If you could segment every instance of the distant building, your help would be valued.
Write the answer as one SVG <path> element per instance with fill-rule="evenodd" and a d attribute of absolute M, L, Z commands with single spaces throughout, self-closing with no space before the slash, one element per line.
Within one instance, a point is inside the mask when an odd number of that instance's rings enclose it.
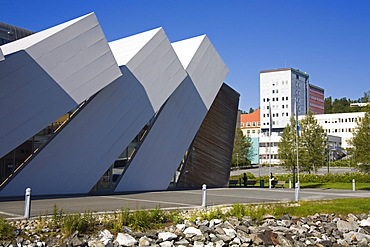
<path fill-rule="evenodd" d="M 260 109 L 257 109 L 257 110 L 250 114 L 240 114 L 240 127 L 243 133 L 243 135 L 249 137 L 251 140 L 251 145 L 252 155 L 250 156 L 251 164 L 258 164 L 259 162 L 259 144 L 260 122 Z"/>
<path fill-rule="evenodd" d="M 260 157 L 262 163 L 270 163 L 275 164 L 279 163 L 278 156 L 278 144 L 280 140 L 280 136 L 283 130 L 289 122 L 290 118 L 295 114 L 295 103 L 297 106 L 296 108 L 299 115 L 304 115 L 309 109 L 308 97 L 309 85 L 309 75 L 293 68 L 284 68 L 282 69 L 265 70 L 260 72 L 260 100 L 261 132 L 259 141 L 260 145 L 259 151 Z M 269 133 L 271 130 L 271 136 Z"/>
<path fill-rule="evenodd" d="M 240 127 L 243 132 L 244 135 L 246 136 L 250 136 L 250 134 L 260 133 L 260 109 L 258 109 L 252 113 L 248 114 L 240 114 Z"/>
<path fill-rule="evenodd" d="M 296 69 L 290 68 L 283 68 L 281 69 L 265 70 L 260 72 L 260 106 L 261 132 L 259 141 L 260 145 L 259 151 L 260 157 L 262 163 L 271 163 L 275 164 L 279 163 L 278 156 L 278 144 L 280 140 L 280 135 L 288 123 L 293 115 L 305 115 L 310 108 L 314 114 L 324 114 L 324 89 L 313 85 L 309 83 L 309 75 Z M 271 130 L 271 135 L 269 134 Z"/>
<path fill-rule="evenodd" d="M 266 70 L 260 72 L 260 97 L 261 119 L 261 132 L 266 134 L 271 126 L 273 132 L 278 131 L 278 132 L 282 131 L 289 122 L 290 117 L 294 114 L 295 109 L 294 108 L 295 102 L 297 102 L 298 115 L 302 115 L 306 113 L 308 109 L 308 99 L 309 75 L 298 70 L 290 68 L 286 68 L 282 69 Z"/>
<path fill-rule="evenodd" d="M 370 103 L 368 102 L 366 103 L 352 103 L 351 102 L 350 107 L 365 107 L 369 105 L 370 105 Z"/>
<path fill-rule="evenodd" d="M 321 88 L 313 85 L 311 84 L 309 84 L 309 107 L 313 113 L 314 114 L 323 114 L 325 113 L 324 108 L 324 103 L 325 99 L 324 94 L 324 89 Z"/>
<path fill-rule="evenodd" d="M 342 140 L 341 147 L 345 149 L 352 147 L 348 142 L 350 138 L 352 138 L 354 132 L 357 126 L 357 122 L 365 115 L 365 112 L 355 112 L 351 113 L 342 113 L 328 114 L 316 115 L 314 116 L 322 127 L 327 135 L 339 136 Z"/>

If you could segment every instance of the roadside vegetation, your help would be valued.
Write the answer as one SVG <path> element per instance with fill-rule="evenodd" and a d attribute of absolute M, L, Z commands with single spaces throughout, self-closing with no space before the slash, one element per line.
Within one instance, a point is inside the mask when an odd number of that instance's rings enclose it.
<path fill-rule="evenodd" d="M 262 221 L 264 215 L 268 214 L 277 217 L 288 214 L 292 216 L 301 217 L 318 213 L 325 214 L 335 214 L 338 216 L 345 216 L 351 213 L 356 214 L 369 213 L 370 198 L 364 198 L 352 199 L 341 199 L 317 201 L 302 201 L 294 203 L 288 203 L 250 204 L 246 205 L 240 204 L 236 204 L 229 207 L 214 207 L 206 209 L 197 209 L 189 211 L 183 211 L 177 210 L 171 211 L 163 210 L 159 208 L 148 210 L 129 210 L 127 207 L 110 214 L 95 214 L 91 212 L 66 214 L 55 205 L 53 211 L 53 215 L 39 215 L 37 220 L 38 228 L 40 232 L 46 228 L 51 229 L 48 233 L 43 232 L 44 236 L 48 234 L 55 235 L 57 231 L 63 233 L 66 237 L 77 231 L 82 234 L 92 233 L 106 229 L 114 233 L 123 232 L 125 227 L 129 227 L 134 231 L 144 232 L 149 230 L 161 228 L 167 225 L 182 223 L 186 220 L 194 221 L 197 220 L 203 220 L 220 219 L 224 220 L 228 217 L 236 217 L 241 220 L 243 216 L 248 216 L 252 222 L 258 223 Z M 15 229 L 14 224 L 0 217 L 0 240 L 11 239 L 15 237 L 14 233 Z"/>
<path fill-rule="evenodd" d="M 338 174 L 334 173 L 329 173 L 321 175 L 315 174 L 310 174 L 304 173 L 300 174 L 300 180 L 301 188 L 309 188 L 332 189 L 352 189 L 352 181 L 354 178 L 356 185 L 356 190 L 370 190 L 370 173 L 364 173 L 360 172 L 350 173 L 347 172 Z M 289 181 L 292 181 L 292 187 L 293 185 L 293 174 L 274 174 L 274 181 L 286 181 L 285 188 L 289 188 Z M 265 186 L 268 186 L 269 177 L 267 176 L 255 177 L 252 173 L 248 172 L 246 173 L 249 180 L 255 180 L 256 182 L 255 186 L 260 186 L 260 180 L 265 180 Z M 231 176 L 229 180 L 237 180 L 241 182 L 236 185 L 238 186 L 242 186 L 243 178 L 242 180 L 243 174 L 239 176 Z"/>

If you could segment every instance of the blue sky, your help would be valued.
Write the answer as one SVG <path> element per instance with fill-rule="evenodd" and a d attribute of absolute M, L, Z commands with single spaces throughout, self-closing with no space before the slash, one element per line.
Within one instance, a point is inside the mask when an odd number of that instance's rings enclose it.
<path fill-rule="evenodd" d="M 311 83 L 325 89 L 325 97 L 358 99 L 370 88 L 370 0 L 364 0 L 223 0 L 102 0 L 26 1 L 3 0 L 0 6 L 0 21 L 34 31 L 40 31 L 88 13 L 95 12 L 108 41 L 111 41 L 162 26 L 171 42 L 189 38 L 206 33 L 230 70 L 225 82 L 241 94 L 240 109 L 248 111 L 250 107 L 255 108 L 259 107 L 259 71 L 269 69 L 288 67 L 296 68 L 309 74 Z"/>

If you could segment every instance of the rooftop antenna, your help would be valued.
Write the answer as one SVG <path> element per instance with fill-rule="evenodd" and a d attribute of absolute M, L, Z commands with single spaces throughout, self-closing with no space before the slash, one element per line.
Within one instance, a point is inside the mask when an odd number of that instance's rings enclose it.
<path fill-rule="evenodd" d="M 287 68 L 286 62 L 286 58 L 285 60 L 285 67 L 283 68 Z"/>

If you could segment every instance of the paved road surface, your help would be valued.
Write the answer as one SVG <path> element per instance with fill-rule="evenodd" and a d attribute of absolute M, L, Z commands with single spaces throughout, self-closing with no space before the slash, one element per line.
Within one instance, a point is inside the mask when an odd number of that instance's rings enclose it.
<path fill-rule="evenodd" d="M 128 207 L 132 209 L 137 209 L 144 208 L 149 209 L 159 206 L 163 209 L 183 209 L 196 208 L 200 207 L 202 199 L 202 190 L 197 190 L 167 191 L 138 193 L 121 195 L 101 196 L 92 196 L 69 198 L 37 199 L 32 199 L 31 216 L 35 217 L 40 214 L 43 215 L 47 213 L 52 214 L 54 204 L 68 213 L 75 212 L 83 212 L 87 210 L 94 212 L 106 212 Z M 245 204 L 250 203 L 273 202 L 288 202 L 294 200 L 294 189 L 283 189 L 279 188 L 275 189 L 248 187 L 250 188 L 216 188 L 207 190 L 207 206 L 226 205 L 241 203 Z M 316 200 L 342 198 L 355 198 L 370 197 L 370 191 L 333 190 L 313 189 L 300 189 L 299 200 Z M 22 218 L 24 211 L 24 201 L 2 201 L 0 204 L 0 216 L 10 219 Z"/>

